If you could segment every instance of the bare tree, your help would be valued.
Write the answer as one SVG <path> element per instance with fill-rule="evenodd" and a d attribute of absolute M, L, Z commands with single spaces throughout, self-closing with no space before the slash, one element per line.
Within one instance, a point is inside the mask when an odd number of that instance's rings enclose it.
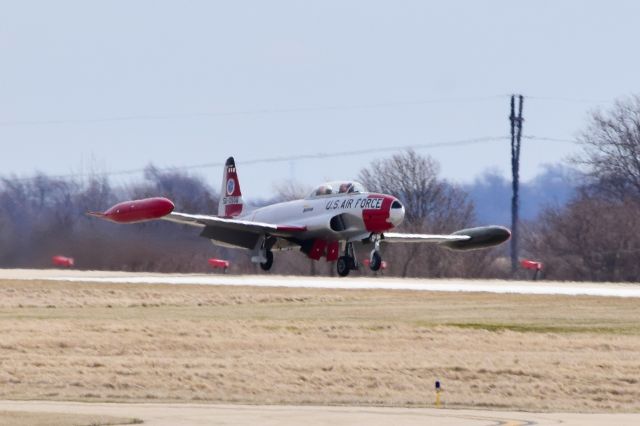
<path fill-rule="evenodd" d="M 391 194 L 399 198 L 405 206 L 405 222 L 409 225 L 422 228 L 426 221 L 438 207 L 436 202 L 444 196 L 446 184 L 437 178 L 440 171 L 438 163 L 430 157 L 421 156 L 413 150 L 409 150 L 400 154 L 394 155 L 391 158 L 373 161 L 370 167 L 361 170 L 358 179 L 370 190 Z"/>
<path fill-rule="evenodd" d="M 209 268 L 206 259 L 213 254 L 225 258 L 226 249 L 213 247 L 207 239 L 199 238 L 197 230 L 191 227 L 183 229 L 161 221 L 127 226 L 120 226 L 85 216 L 87 211 L 106 209 L 116 201 L 128 198 L 163 195 L 176 201 L 177 207 L 189 211 L 198 212 L 215 210 L 217 194 L 199 177 L 173 172 L 167 173 L 149 169 L 146 182 L 132 184 L 127 190 L 113 190 L 105 178 L 93 178 L 86 181 L 56 179 L 40 174 L 30 179 L 5 178 L 0 181 L 0 225 L 3 231 L 0 237 L 0 265 L 7 267 L 47 267 L 53 254 L 65 254 L 76 258 L 77 267 L 85 268 L 172 271 L 205 271 Z"/>
<path fill-rule="evenodd" d="M 629 198 L 622 200 L 613 200 L 591 195 L 587 191 L 583 191 L 566 206 L 561 208 L 547 208 L 535 222 L 527 225 L 524 235 L 526 250 L 545 262 L 545 274 L 548 278 L 567 280 L 613 281 L 640 281 L 640 238 L 634 230 L 640 228 L 640 201 Z"/>
<path fill-rule="evenodd" d="M 634 230 L 640 228 L 640 96 L 633 96 L 618 101 L 607 111 L 600 110 L 593 113 L 585 129 L 579 138 L 583 151 L 573 159 L 582 167 L 587 179 L 576 195 L 565 207 L 549 207 L 542 212 L 535 222 L 527 224 L 524 241 L 528 252 L 546 263 L 546 277 L 557 279 L 604 281 L 636 281 L 640 279 L 640 264 L 637 260 L 640 255 L 640 238 Z"/>
<path fill-rule="evenodd" d="M 305 198 L 311 192 L 312 188 L 294 181 L 288 180 L 284 181 L 274 185 L 275 197 L 278 202 L 296 200 Z"/>
<path fill-rule="evenodd" d="M 578 138 L 584 151 L 575 158 L 576 162 L 586 168 L 588 173 L 594 180 L 596 189 L 619 198 L 623 198 L 627 196 L 640 197 L 640 96 L 636 95 L 622 100 L 618 100 L 610 110 L 606 111 L 599 110 L 594 112 L 587 127 Z"/>
<path fill-rule="evenodd" d="M 421 156 L 411 149 L 387 159 L 375 161 L 370 166 L 360 172 L 359 179 L 369 190 L 391 194 L 397 197 L 405 207 L 405 221 L 402 226 L 405 231 L 414 232 L 448 233 L 472 224 L 474 217 L 474 206 L 462 189 L 438 177 L 440 168 L 437 162 L 430 157 Z M 452 261 L 456 256 L 442 248 L 417 244 L 408 244 L 400 246 L 386 248 L 385 252 L 393 254 L 394 262 L 400 264 L 399 272 L 402 276 L 428 273 L 433 276 L 442 276 L 461 273 L 452 269 Z"/>
<path fill-rule="evenodd" d="M 144 174 L 147 184 L 139 184 L 132 187 L 130 191 L 133 198 L 137 198 L 147 196 L 163 196 L 172 200 L 178 209 L 189 212 L 208 213 L 217 212 L 218 204 L 217 192 L 200 176 L 178 171 L 165 171 L 158 169 L 154 166 L 150 165 L 145 170 Z"/>

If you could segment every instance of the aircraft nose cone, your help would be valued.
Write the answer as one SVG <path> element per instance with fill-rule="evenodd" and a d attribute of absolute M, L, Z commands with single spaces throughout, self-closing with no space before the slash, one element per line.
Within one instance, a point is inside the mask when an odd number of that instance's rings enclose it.
<path fill-rule="evenodd" d="M 405 209 L 403 205 L 396 199 L 391 206 L 389 218 L 392 225 L 395 227 L 399 226 L 402 222 L 404 218 L 405 213 Z"/>

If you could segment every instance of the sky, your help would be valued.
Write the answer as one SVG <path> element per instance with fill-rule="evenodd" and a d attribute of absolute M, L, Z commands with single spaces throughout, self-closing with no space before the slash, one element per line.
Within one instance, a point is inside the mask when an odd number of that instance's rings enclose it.
<path fill-rule="evenodd" d="M 638 53 L 640 2 L 632 1 L 374 1 L 370 0 L 312 1 L 160 1 L 156 0 L 64 1 L 0 1 L 0 176 L 28 176 L 36 171 L 58 175 L 139 170 L 152 163 L 159 167 L 211 166 L 186 169 L 203 176 L 218 189 L 225 158 L 235 156 L 245 198 L 268 198 L 275 186 L 292 178 L 308 186 L 327 180 L 352 179 L 373 160 L 386 157 L 408 146 L 420 145 L 419 153 L 433 156 L 441 165 L 443 178 L 468 183 L 488 169 L 510 176 L 508 105 L 510 93 L 525 94 L 524 135 L 573 141 L 586 124 L 590 111 L 609 106 L 617 98 L 640 92 L 640 57 Z M 521 175 L 524 180 L 533 178 L 545 164 L 563 161 L 579 148 L 572 142 L 524 139 L 521 156 Z M 140 174 L 113 174 L 116 185 L 138 178 Z M 304 159 L 277 161 L 273 158 L 306 156 Z M 482 139 L 464 146 L 456 142 Z"/>

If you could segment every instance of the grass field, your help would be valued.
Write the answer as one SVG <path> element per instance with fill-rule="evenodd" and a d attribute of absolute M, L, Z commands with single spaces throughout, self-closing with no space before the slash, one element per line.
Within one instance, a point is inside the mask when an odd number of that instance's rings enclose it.
<path fill-rule="evenodd" d="M 450 407 L 488 407 L 526 410 L 583 411 L 640 411 L 640 300 L 619 298 L 445 293 L 368 290 L 338 290 L 197 286 L 93 284 L 35 281 L 0 281 L 0 399 L 46 399 L 108 401 L 188 401 L 211 402 L 428 406 L 434 403 L 433 381 L 443 382 L 443 403 Z"/>

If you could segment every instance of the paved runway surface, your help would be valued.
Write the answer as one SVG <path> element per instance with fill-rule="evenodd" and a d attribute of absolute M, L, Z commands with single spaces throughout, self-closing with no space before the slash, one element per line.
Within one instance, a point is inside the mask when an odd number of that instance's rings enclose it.
<path fill-rule="evenodd" d="M 557 295 L 580 295 L 610 297 L 640 297 L 640 284 L 591 283 L 537 281 L 466 280 L 456 279 L 410 279 L 375 277 L 357 277 L 349 278 L 327 277 L 297 277 L 270 275 L 246 275 L 240 276 L 217 274 L 198 275 L 194 274 L 158 274 L 123 272 L 56 270 L 17 270 L 0 270 L 0 279 L 32 279 L 61 280 L 106 283 L 189 284 L 274 287 L 332 288 L 339 289 L 377 289 L 452 292 L 476 292 Z"/>
<path fill-rule="evenodd" d="M 0 401 L 0 410 L 59 413 L 93 414 L 142 419 L 145 425 L 154 426 L 169 426 L 182 425 L 189 426 L 212 425 L 262 425 L 266 426 L 329 425 L 335 426 L 352 425 L 367 425 L 371 426 L 392 425 L 416 425 L 433 424 L 451 426 L 463 425 L 468 426 L 514 426 L 553 425 L 562 424 L 568 426 L 614 425 L 623 426 L 640 425 L 640 414 L 585 414 L 506 412 L 482 410 L 451 410 L 447 409 L 355 407 L 319 406 L 254 406 L 232 405 L 178 404 L 145 404 L 88 403 L 47 401 Z"/>

